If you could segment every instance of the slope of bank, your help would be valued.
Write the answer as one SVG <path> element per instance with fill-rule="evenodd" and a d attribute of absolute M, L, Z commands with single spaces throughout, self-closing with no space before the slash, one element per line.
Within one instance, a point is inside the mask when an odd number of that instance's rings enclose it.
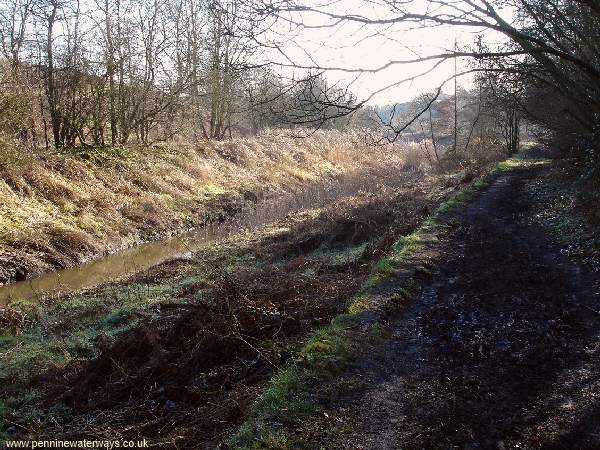
<path fill-rule="evenodd" d="M 316 133 L 308 139 L 295 139 L 267 133 L 260 137 L 222 142 L 207 142 L 195 145 L 172 143 L 146 148 L 81 149 L 59 152 L 31 152 L 4 144 L 0 150 L 0 283 L 58 268 L 72 266 L 99 255 L 228 217 L 244 206 L 263 198 L 294 190 L 304 185 L 355 172 L 403 166 L 407 155 L 394 145 L 369 149 L 355 143 L 352 134 L 329 131 Z"/>

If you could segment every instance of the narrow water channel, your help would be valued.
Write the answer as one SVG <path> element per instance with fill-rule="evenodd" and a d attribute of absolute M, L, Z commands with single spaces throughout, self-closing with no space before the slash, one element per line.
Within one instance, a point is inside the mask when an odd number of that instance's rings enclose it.
<path fill-rule="evenodd" d="M 0 305 L 6 304 L 15 299 L 32 299 L 65 294 L 91 287 L 127 276 L 147 269 L 168 259 L 195 251 L 211 243 L 219 237 L 219 232 L 226 232 L 215 228 L 207 228 L 184 233 L 165 239 L 135 246 L 84 264 L 74 267 L 46 273 L 31 279 L 6 285 L 0 287 Z"/>
<path fill-rule="evenodd" d="M 244 209 L 227 223 L 186 232 L 161 240 L 135 246 L 72 268 L 46 273 L 34 278 L 6 285 L 0 287 L 0 305 L 4 305 L 18 299 L 38 299 L 67 294 L 132 275 L 172 258 L 185 256 L 243 230 L 253 230 L 265 224 L 274 222 L 291 213 L 305 209 L 323 207 L 343 198 L 356 195 L 360 192 L 374 193 L 400 185 L 417 174 L 403 171 L 395 169 L 354 174 L 312 183 L 294 192 L 289 192 L 272 199 L 267 199 Z"/>

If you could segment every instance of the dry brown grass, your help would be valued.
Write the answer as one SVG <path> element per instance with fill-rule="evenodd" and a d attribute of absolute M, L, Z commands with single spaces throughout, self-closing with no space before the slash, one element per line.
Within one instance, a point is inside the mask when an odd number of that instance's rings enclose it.
<path fill-rule="evenodd" d="M 131 243 L 154 239 L 172 231 L 198 226 L 207 221 L 225 217 L 239 210 L 241 206 L 260 198 L 298 191 L 299 187 L 322 180 L 363 171 L 376 171 L 392 167 L 400 169 L 406 164 L 405 149 L 398 145 L 371 148 L 359 143 L 359 138 L 351 133 L 329 131 L 316 133 L 307 139 L 295 139 L 271 132 L 255 137 L 197 144 L 178 142 L 147 148 L 134 148 L 44 153 L 15 150 L 15 145 L 3 143 L 11 157 L 5 161 L 0 157 L 0 259 L 10 262 L 0 269 L 0 283 L 8 281 L 20 267 L 30 274 L 52 268 L 70 266 L 110 249 L 116 249 Z M 415 167 L 415 157 L 411 152 L 410 165 Z"/>

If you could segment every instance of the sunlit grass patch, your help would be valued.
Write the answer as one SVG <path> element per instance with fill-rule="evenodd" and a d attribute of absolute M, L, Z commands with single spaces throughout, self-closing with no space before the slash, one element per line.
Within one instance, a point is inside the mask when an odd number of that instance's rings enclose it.
<path fill-rule="evenodd" d="M 522 167 L 524 165 L 524 161 L 521 159 L 516 158 L 512 158 L 505 161 L 501 162 L 495 167 L 495 171 L 500 172 L 504 172 L 508 171 L 513 170 L 516 168 Z"/>
<path fill-rule="evenodd" d="M 363 286 L 363 291 L 368 292 L 383 282 L 399 268 L 420 248 L 422 239 L 422 231 L 418 230 L 410 234 L 399 239 L 393 246 L 390 254 L 380 259 L 376 264 L 365 282 Z"/>
<path fill-rule="evenodd" d="M 358 245 L 339 248 L 323 248 L 316 251 L 311 256 L 315 258 L 325 260 L 329 265 L 338 266 L 349 264 L 356 261 L 362 256 L 368 245 L 368 242 L 364 242 Z"/>
<path fill-rule="evenodd" d="M 552 160 L 548 158 L 532 157 L 529 156 L 525 153 L 520 153 L 509 159 L 499 162 L 492 171 L 492 173 L 500 173 L 518 169 L 523 169 L 539 165 L 545 165 L 550 164 Z"/>
<path fill-rule="evenodd" d="M 385 257 L 379 260 L 376 265 L 374 270 L 378 274 L 385 276 L 392 274 L 397 267 L 399 267 L 400 263 L 399 259 L 394 255 L 393 256 Z"/>
<path fill-rule="evenodd" d="M 415 252 L 419 249 L 422 238 L 421 233 L 418 231 L 410 234 L 399 239 L 394 245 L 394 252 L 397 260 L 401 262 L 406 258 Z"/>
<path fill-rule="evenodd" d="M 301 351 L 300 356 L 303 360 L 304 364 L 321 369 L 325 368 L 335 370 L 339 369 L 344 363 L 348 351 L 347 342 L 344 336 L 344 329 L 342 325 L 338 323 L 318 330 L 313 333 L 309 341 Z"/>

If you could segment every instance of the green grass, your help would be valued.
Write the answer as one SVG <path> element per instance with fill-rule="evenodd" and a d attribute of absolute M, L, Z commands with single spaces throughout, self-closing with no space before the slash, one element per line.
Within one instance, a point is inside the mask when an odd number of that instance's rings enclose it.
<path fill-rule="evenodd" d="M 10 380 L 17 376 L 25 379 L 50 367 L 61 367 L 74 360 L 92 358 L 96 353 L 96 341 L 101 336 L 112 337 L 136 325 L 142 319 L 146 320 L 159 314 L 154 305 L 172 300 L 173 286 L 132 284 L 124 287 L 107 287 L 97 292 L 78 294 L 49 305 L 42 305 L 31 300 L 22 300 L 13 302 L 8 306 L 25 314 L 27 325 L 16 334 L 5 332 L 0 337 L 0 348 L 2 352 L 0 359 L 0 380 Z"/>
<path fill-rule="evenodd" d="M 519 153 L 513 157 L 501 162 L 496 165 L 492 171 L 492 173 L 499 173 L 506 172 L 517 169 L 523 169 L 531 167 L 537 165 L 545 165 L 550 163 L 552 161 L 550 159 L 546 158 L 528 157 L 527 153 Z"/>
<path fill-rule="evenodd" d="M 379 260 L 363 285 L 363 291 L 369 292 L 380 284 L 391 275 L 395 273 L 397 269 L 403 265 L 422 245 L 422 230 L 421 229 L 401 238 L 393 244 L 391 253 Z"/>
<path fill-rule="evenodd" d="M 235 434 L 226 441 L 232 448 L 245 449 L 288 448 L 289 441 L 286 431 L 277 431 L 277 424 L 290 424 L 318 411 L 321 407 L 307 394 L 309 382 L 337 373 L 344 368 L 349 352 L 347 328 L 351 320 L 350 316 L 344 315 L 337 318 L 331 325 L 315 331 L 299 353 L 298 357 L 281 369 L 274 375 L 258 400 L 248 418 Z"/>
<path fill-rule="evenodd" d="M 339 248 L 321 248 L 314 252 L 311 257 L 325 262 L 331 266 L 341 266 L 349 264 L 358 260 L 362 256 L 368 245 L 368 242 L 364 242 L 354 246 Z"/>

